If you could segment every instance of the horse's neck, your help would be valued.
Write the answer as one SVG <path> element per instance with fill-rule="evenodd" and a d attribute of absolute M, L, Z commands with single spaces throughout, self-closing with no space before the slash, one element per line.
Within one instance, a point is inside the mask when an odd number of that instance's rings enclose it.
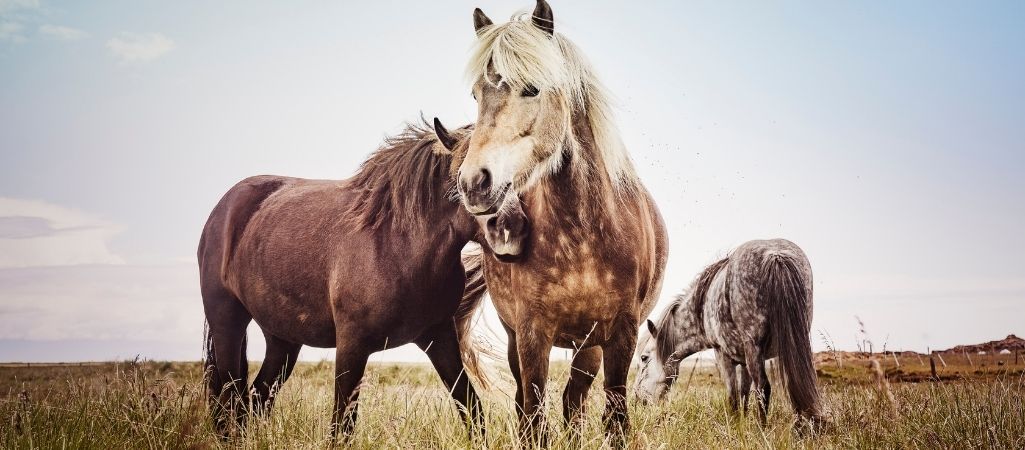
<path fill-rule="evenodd" d="M 422 222 L 424 226 L 410 227 L 401 227 L 394 223 L 390 224 L 391 232 L 403 235 L 401 239 L 395 241 L 392 247 L 407 252 L 411 252 L 427 260 L 436 260 L 452 254 L 458 255 L 462 249 L 477 233 L 478 227 L 472 216 L 463 207 L 460 203 L 448 199 L 448 190 L 443 182 L 435 187 L 437 194 L 435 207 L 430 210 Z"/>
<path fill-rule="evenodd" d="M 612 224 L 603 224 L 603 219 L 612 215 L 618 199 L 610 196 L 618 195 L 612 191 L 612 183 L 602 162 L 588 117 L 583 113 L 574 113 L 572 120 L 573 136 L 567 136 L 560 153 L 565 160 L 559 172 L 541 181 L 539 199 L 551 212 L 561 217 L 574 213 L 578 222 L 596 227 L 608 226 Z"/>
<path fill-rule="evenodd" d="M 691 354 L 705 349 L 710 346 L 709 341 L 706 335 L 703 317 L 704 299 L 698 299 L 694 298 L 693 293 L 689 293 L 686 300 L 680 304 L 679 309 L 676 313 L 680 315 L 677 330 L 679 334 L 678 340 L 680 348 L 678 350 L 687 354 Z"/>
<path fill-rule="evenodd" d="M 438 201 L 443 207 L 438 209 L 426 222 L 427 235 L 434 235 L 433 239 L 444 239 L 436 241 L 439 245 L 443 242 L 456 246 L 460 249 L 475 236 L 478 231 L 478 226 L 472 215 L 465 210 L 461 203 L 447 199 L 448 191 L 446 188 Z"/>

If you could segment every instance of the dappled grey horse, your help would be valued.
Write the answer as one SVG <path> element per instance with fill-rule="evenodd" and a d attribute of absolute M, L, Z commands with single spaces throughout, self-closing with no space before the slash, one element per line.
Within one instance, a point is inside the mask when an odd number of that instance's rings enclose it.
<path fill-rule="evenodd" d="M 715 349 L 718 366 L 726 386 L 731 410 L 737 411 L 742 401 L 745 411 L 752 383 L 759 402 L 759 418 L 764 423 L 768 408 L 771 388 L 765 373 L 765 360 L 777 356 L 785 387 L 796 412 L 804 418 L 817 419 L 821 409 L 809 337 L 812 314 L 812 270 L 806 255 L 795 243 L 782 239 L 748 241 L 730 255 L 705 268 L 684 294 L 678 296 L 656 322 L 647 321 L 648 336 L 643 337 L 638 348 L 640 367 L 636 380 L 635 393 L 645 403 L 663 398 L 677 377 L 680 361 L 700 350 Z"/>

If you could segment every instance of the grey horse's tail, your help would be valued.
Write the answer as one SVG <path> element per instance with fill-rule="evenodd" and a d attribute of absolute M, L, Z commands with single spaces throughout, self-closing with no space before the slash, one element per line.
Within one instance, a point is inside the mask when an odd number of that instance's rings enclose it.
<path fill-rule="evenodd" d="M 767 257 L 763 284 L 758 295 L 765 297 L 758 302 L 769 307 L 769 315 L 768 320 L 770 344 L 776 351 L 781 369 L 783 383 L 795 411 L 800 415 L 807 418 L 817 418 L 820 414 L 820 399 L 810 343 L 811 313 L 808 303 L 810 293 L 806 287 L 803 273 L 792 257 L 776 254 Z"/>
<path fill-rule="evenodd" d="M 487 286 L 485 282 L 483 270 L 483 254 L 479 251 L 464 254 L 462 258 L 465 272 L 465 284 L 463 296 L 453 319 L 455 323 L 459 344 L 464 366 L 468 374 L 477 380 L 481 388 L 486 389 L 488 385 L 488 378 L 479 356 L 480 350 L 474 340 L 472 330 L 472 320 L 484 297 L 487 293 Z"/>

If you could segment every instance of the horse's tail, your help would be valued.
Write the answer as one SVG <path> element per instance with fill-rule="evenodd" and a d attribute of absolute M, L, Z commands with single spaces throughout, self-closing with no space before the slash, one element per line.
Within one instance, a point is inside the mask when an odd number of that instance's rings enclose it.
<path fill-rule="evenodd" d="M 791 403 L 798 414 L 807 418 L 817 418 L 820 414 L 820 401 L 810 342 L 811 314 L 808 301 L 811 294 L 807 288 L 804 275 L 793 257 L 779 254 L 775 254 L 767 257 L 763 284 L 758 294 L 765 297 L 758 302 L 769 307 L 768 325 L 770 341 L 778 356 L 784 386 L 789 395 Z"/>
<path fill-rule="evenodd" d="M 208 322 L 204 319 L 203 357 L 203 365 L 204 371 L 203 375 L 207 388 L 207 393 L 211 401 L 215 401 L 223 385 L 218 373 L 217 368 L 214 349 L 213 336 Z"/>
<path fill-rule="evenodd" d="M 462 260 L 465 272 L 465 285 L 462 299 L 453 318 L 455 325 L 464 366 L 468 374 L 477 379 L 482 388 L 488 388 L 488 378 L 479 356 L 480 352 L 471 329 L 474 316 L 477 310 L 482 303 L 487 291 L 483 270 L 483 255 L 479 250 L 475 252 L 463 253 Z"/>

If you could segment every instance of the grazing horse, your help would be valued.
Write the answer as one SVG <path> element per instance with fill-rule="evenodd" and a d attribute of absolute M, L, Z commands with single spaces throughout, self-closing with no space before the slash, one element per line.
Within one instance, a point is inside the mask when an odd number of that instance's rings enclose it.
<path fill-rule="evenodd" d="M 663 398 L 676 378 L 681 360 L 699 351 L 714 347 L 719 370 L 727 388 L 729 408 L 736 412 L 742 402 L 745 412 L 752 383 L 759 403 L 759 418 L 763 424 L 767 414 L 771 389 L 765 370 L 765 360 L 777 356 L 785 389 L 796 412 L 804 418 L 817 419 L 821 411 L 809 337 L 813 308 L 811 266 L 803 251 L 791 241 L 775 239 L 750 241 L 740 246 L 730 255 L 704 269 L 685 294 L 678 296 L 662 315 L 657 324 L 647 320 L 648 336 L 639 346 L 640 370 L 636 379 L 635 392 L 644 403 Z"/>
<path fill-rule="evenodd" d="M 499 259 L 507 249 L 495 245 L 484 255 L 484 273 L 489 291 L 508 336 L 508 360 L 517 385 L 516 398 L 522 431 L 532 440 L 545 437 L 543 402 L 551 348 L 556 346 L 575 350 L 570 378 L 563 395 L 563 416 L 571 424 L 578 424 L 587 392 L 599 367 L 604 367 L 606 400 L 604 419 L 607 433 L 620 439 L 629 426 L 626 401 L 627 376 L 641 320 L 652 310 L 660 292 L 667 252 L 666 229 L 654 202 L 638 179 L 612 119 L 607 94 L 578 48 L 554 29 L 552 10 L 545 1 L 538 1 L 533 14 L 497 26 L 478 8 L 473 15 L 477 41 L 468 69 L 480 112 L 466 145 L 453 153 L 460 162 L 457 187 L 467 210 L 476 215 L 502 217 L 509 202 L 529 219 L 529 231 L 521 234 L 526 252 L 515 263 L 504 263 Z M 520 203 L 509 201 L 515 195 Z"/>
<path fill-rule="evenodd" d="M 302 345 L 336 349 L 333 433 L 350 434 L 356 420 L 358 388 L 370 353 L 412 342 L 424 350 L 469 423 L 481 425 L 479 401 L 465 373 L 478 373 L 477 361 L 465 332 L 475 307 L 485 293 L 479 258 L 470 258 L 464 269 L 460 250 L 478 233 L 477 221 L 450 197 L 455 181 L 451 153 L 438 144 L 431 130 L 412 127 L 388 141 L 362 165 L 355 177 L 339 181 L 267 176 L 249 177 L 231 188 L 214 208 L 203 230 L 198 252 L 202 296 L 207 323 L 206 366 L 211 404 L 220 430 L 226 433 L 229 415 L 235 413 L 241 425 L 250 400 L 255 410 L 269 410 L 275 390 L 288 379 Z M 246 329 L 252 319 L 260 326 L 267 340 L 266 358 L 251 387 L 247 388 Z"/>

